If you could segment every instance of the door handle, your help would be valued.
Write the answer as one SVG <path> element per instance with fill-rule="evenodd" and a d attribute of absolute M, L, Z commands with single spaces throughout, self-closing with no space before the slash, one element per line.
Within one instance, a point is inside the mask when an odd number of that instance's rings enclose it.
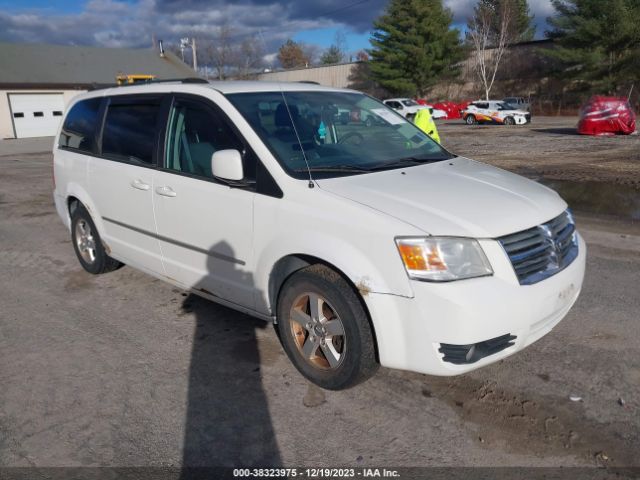
<path fill-rule="evenodd" d="M 134 188 L 141 190 L 146 191 L 150 189 L 150 185 L 143 182 L 139 179 L 138 179 L 131 181 L 131 186 Z"/>
<path fill-rule="evenodd" d="M 176 197 L 177 195 L 176 193 L 171 187 L 167 186 L 163 186 L 161 187 L 157 187 L 156 189 L 156 193 L 163 196 L 170 197 Z"/>

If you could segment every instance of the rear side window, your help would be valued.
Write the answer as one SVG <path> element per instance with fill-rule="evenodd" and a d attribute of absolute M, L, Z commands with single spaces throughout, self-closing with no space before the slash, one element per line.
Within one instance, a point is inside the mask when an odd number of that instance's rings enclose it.
<path fill-rule="evenodd" d="M 102 137 L 102 154 L 119 160 L 150 165 L 154 163 L 153 155 L 160 107 L 159 102 L 149 101 L 150 102 L 118 103 L 109 105 L 105 120 Z"/>
<path fill-rule="evenodd" d="M 89 153 L 93 153 L 96 129 L 101 102 L 102 98 L 94 98 L 81 101 L 75 104 L 68 113 L 63 125 L 59 139 L 59 147 L 68 148 Z"/>

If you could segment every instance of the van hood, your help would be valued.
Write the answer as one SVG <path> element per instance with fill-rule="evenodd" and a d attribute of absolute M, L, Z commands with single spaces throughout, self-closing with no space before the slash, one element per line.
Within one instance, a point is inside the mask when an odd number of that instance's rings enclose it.
<path fill-rule="evenodd" d="M 414 226 L 431 235 L 464 236 L 479 238 L 493 238 L 523 230 L 550 220 L 566 209 L 567 205 L 554 191 L 538 183 L 495 167 L 461 157 L 449 160 L 411 167 L 316 181 L 321 189 L 377 210 Z M 400 236 L 404 232 L 395 232 Z"/>

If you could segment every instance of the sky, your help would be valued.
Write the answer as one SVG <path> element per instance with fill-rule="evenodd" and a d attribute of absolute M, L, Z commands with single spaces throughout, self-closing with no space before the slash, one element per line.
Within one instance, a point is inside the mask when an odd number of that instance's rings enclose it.
<path fill-rule="evenodd" d="M 0 0 L 0 41 L 20 43 L 52 43 L 66 45 L 83 45 L 113 47 L 151 47 L 153 38 L 176 44 L 180 38 L 194 36 L 205 43 L 214 38 L 220 26 L 225 25 L 230 29 L 233 43 L 239 43 L 246 39 L 260 41 L 268 62 L 272 62 L 278 47 L 289 38 L 317 46 L 318 52 L 332 44 L 338 31 L 344 36 L 346 49 L 350 54 L 369 47 L 369 36 L 373 20 L 383 13 L 387 0 L 132 0 Z M 530 11 L 534 14 L 537 28 L 536 37 L 541 38 L 546 28 L 546 18 L 554 13 L 549 0 L 529 0 Z M 476 2 L 472 0 L 444 0 L 445 5 L 453 11 L 454 25 L 462 30 Z"/>

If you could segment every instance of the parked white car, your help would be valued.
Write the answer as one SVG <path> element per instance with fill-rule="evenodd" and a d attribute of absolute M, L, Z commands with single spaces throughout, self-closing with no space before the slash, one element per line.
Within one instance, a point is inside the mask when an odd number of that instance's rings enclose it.
<path fill-rule="evenodd" d="M 518 96 L 513 96 L 511 97 L 507 97 L 502 100 L 503 102 L 508 104 L 517 109 L 526 111 L 531 112 L 531 104 L 530 99 L 524 97 Z"/>
<path fill-rule="evenodd" d="M 346 388 L 371 377 L 378 365 L 436 375 L 458 375 L 501 360 L 543 337 L 565 316 L 577 298 L 583 282 L 586 248 L 565 202 L 553 191 L 523 177 L 447 152 L 414 125 L 376 100 L 357 92 L 297 83 L 241 82 L 200 83 L 183 81 L 96 90 L 73 98 L 54 146 L 54 199 L 59 216 L 70 231 L 73 247 L 83 268 L 93 274 L 105 273 L 125 264 L 215 302 L 276 323 L 284 350 L 301 374 L 328 390 Z M 336 112 L 362 110 L 381 120 L 374 125 L 338 122 Z"/>
<path fill-rule="evenodd" d="M 447 112 L 443 110 L 434 108 L 434 107 L 430 105 L 426 105 L 426 107 L 430 109 L 430 112 L 432 116 L 432 118 L 437 119 L 446 119 L 448 116 Z"/>
<path fill-rule="evenodd" d="M 420 109 L 429 108 L 429 106 L 421 105 L 414 100 L 409 98 L 394 98 L 390 99 L 383 100 L 383 103 L 394 110 L 407 119 L 412 120 Z"/>
<path fill-rule="evenodd" d="M 470 125 L 487 122 L 508 125 L 520 125 L 525 124 L 531 121 L 531 114 L 524 110 L 520 110 L 502 101 L 484 101 L 481 100 L 470 103 L 462 113 L 462 117 L 466 123 Z"/>

